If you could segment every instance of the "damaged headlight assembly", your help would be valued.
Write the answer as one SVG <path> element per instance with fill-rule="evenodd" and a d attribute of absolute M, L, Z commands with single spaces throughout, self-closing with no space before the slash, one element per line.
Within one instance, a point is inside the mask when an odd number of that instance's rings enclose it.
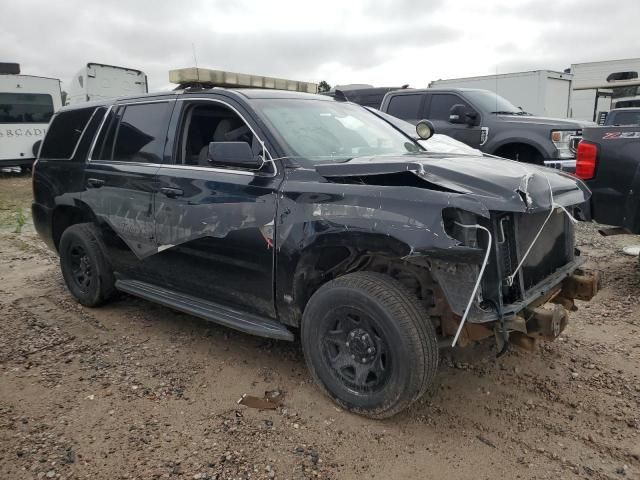
<path fill-rule="evenodd" d="M 474 248 L 478 248 L 478 235 L 479 231 L 483 231 L 487 236 L 487 244 L 483 260 L 475 283 L 454 337 L 451 346 L 455 346 L 463 329 L 472 306 L 478 295 L 480 287 L 489 258 L 491 252 L 493 239 L 490 230 L 477 222 L 477 217 L 469 212 L 457 209 L 446 209 L 443 213 L 443 219 L 446 233 L 450 232 L 454 238 L 460 241 L 466 246 Z"/>

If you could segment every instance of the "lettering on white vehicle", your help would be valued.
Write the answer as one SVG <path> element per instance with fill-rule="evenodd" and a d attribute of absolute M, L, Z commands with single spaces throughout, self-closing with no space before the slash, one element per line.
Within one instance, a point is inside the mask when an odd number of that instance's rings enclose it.
<path fill-rule="evenodd" d="M 46 129 L 42 128 L 18 128 L 12 129 L 7 128 L 3 129 L 0 129 L 0 138 L 25 137 L 41 137 L 46 133 Z"/>
<path fill-rule="evenodd" d="M 603 140 L 618 139 L 631 139 L 640 138 L 640 131 L 634 131 L 630 132 L 608 132 L 603 135 Z"/>

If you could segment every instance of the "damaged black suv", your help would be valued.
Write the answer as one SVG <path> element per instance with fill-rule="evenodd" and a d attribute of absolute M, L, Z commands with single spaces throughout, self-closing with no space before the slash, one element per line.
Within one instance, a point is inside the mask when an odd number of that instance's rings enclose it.
<path fill-rule="evenodd" d="M 374 418 L 390 417 L 419 398 L 435 377 L 441 347 L 495 337 L 501 350 L 510 343 L 529 346 L 539 337 L 554 339 L 564 329 L 574 298 L 591 299 L 597 288 L 597 278 L 578 269 L 582 262 L 574 244 L 573 217 L 590 193 L 580 181 L 557 171 L 479 156 L 431 152 L 374 112 L 337 98 L 297 92 L 261 89 L 200 88 L 64 107 L 53 118 L 33 172 L 33 219 L 40 237 L 59 253 L 62 272 L 68 288 L 81 304 L 94 308 L 119 290 L 244 332 L 282 340 L 293 340 L 298 329 L 307 365 L 317 384 L 343 407 Z M 428 136 L 428 124 L 422 124 L 422 137 Z"/>

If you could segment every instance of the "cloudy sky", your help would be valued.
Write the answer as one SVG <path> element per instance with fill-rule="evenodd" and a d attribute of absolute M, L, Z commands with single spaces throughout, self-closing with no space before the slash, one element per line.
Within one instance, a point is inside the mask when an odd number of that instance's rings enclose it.
<path fill-rule="evenodd" d="M 138 68 L 147 72 L 151 90 L 168 86 L 168 69 L 194 65 L 194 45 L 199 66 L 225 70 L 313 81 L 326 80 L 331 84 L 366 83 L 382 86 L 410 85 L 419 88 L 434 79 L 538 69 L 563 70 L 573 63 L 640 56 L 640 38 L 637 27 L 640 16 L 640 0 L 504 0 L 328 0 L 313 2 L 281 0 L 192 0 L 188 1 L 84 0 L 0 0 L 0 61 L 13 61 L 22 64 L 22 73 L 56 77 L 65 82 L 88 61 Z"/>

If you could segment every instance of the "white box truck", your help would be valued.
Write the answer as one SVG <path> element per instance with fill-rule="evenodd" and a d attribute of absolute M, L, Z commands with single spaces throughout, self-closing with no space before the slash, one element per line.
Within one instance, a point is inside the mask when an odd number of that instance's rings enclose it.
<path fill-rule="evenodd" d="M 97 100 L 147 93 L 148 87 L 146 74 L 142 71 L 123 67 L 93 63 L 87 63 L 72 79 L 68 87 L 67 104 L 73 104 Z"/>
<path fill-rule="evenodd" d="M 515 105 L 520 107 L 525 111 L 540 116 L 559 118 L 567 118 L 569 114 L 572 75 L 568 73 L 546 70 L 532 71 L 513 73 L 432 81 L 428 87 L 449 88 L 469 88 L 490 90 L 507 99 Z"/>
<path fill-rule="evenodd" d="M 60 80 L 52 78 L 24 75 L 20 75 L 20 66 L 15 63 L 0 63 L 0 169 L 20 167 L 29 167 L 33 164 L 52 115 L 62 106 Z"/>

